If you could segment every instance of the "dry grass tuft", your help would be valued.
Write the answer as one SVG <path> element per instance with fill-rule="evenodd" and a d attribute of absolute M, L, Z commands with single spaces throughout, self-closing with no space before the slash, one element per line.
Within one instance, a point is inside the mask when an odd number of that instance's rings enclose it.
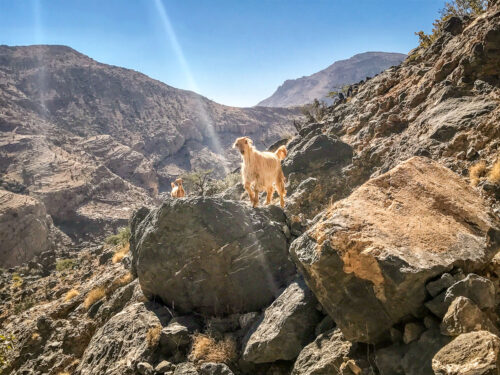
<path fill-rule="evenodd" d="M 475 164 L 470 168 L 469 173 L 470 182 L 473 186 L 477 186 L 481 177 L 484 176 L 486 169 L 486 165 L 485 161 L 479 161 L 479 162 Z"/>
<path fill-rule="evenodd" d="M 159 342 L 162 328 L 159 324 L 156 326 L 152 327 L 148 330 L 146 338 L 147 339 L 147 343 L 149 348 L 153 348 L 157 346 Z"/>
<path fill-rule="evenodd" d="M 498 184 L 496 183 L 500 183 L 500 159 L 498 159 L 493 165 L 488 175 L 488 180 L 493 183 Z"/>
<path fill-rule="evenodd" d="M 204 334 L 197 334 L 193 336 L 193 342 L 191 351 L 189 355 L 190 360 L 200 363 L 212 362 L 221 363 L 229 363 L 236 359 L 237 354 L 236 351 L 236 344 L 233 338 L 226 337 L 222 340 L 217 341 L 213 338 Z"/>
<path fill-rule="evenodd" d="M 101 286 L 93 289 L 88 293 L 84 301 L 84 306 L 87 310 L 95 303 L 106 296 L 106 289 Z"/>
<path fill-rule="evenodd" d="M 106 295 L 110 295 L 119 288 L 130 283 L 133 279 L 133 275 L 129 272 L 124 275 L 115 279 L 107 289 L 106 291 Z"/>
<path fill-rule="evenodd" d="M 118 250 L 115 253 L 112 258 L 112 263 L 114 264 L 119 262 L 126 256 L 130 249 L 130 245 L 131 244 L 127 243 Z"/>
<path fill-rule="evenodd" d="M 67 302 L 71 300 L 75 297 L 79 295 L 80 294 L 77 289 L 72 289 L 68 291 L 65 296 L 64 301 Z"/>
<path fill-rule="evenodd" d="M 70 375 L 70 373 L 66 371 L 62 371 L 64 372 L 60 372 L 56 375 Z"/>

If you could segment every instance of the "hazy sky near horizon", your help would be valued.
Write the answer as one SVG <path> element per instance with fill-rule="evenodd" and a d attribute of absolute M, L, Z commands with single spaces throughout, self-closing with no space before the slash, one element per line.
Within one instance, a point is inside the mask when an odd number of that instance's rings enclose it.
<path fill-rule="evenodd" d="M 309 75 L 327 67 L 335 61 L 366 51 L 378 51 L 406 53 L 418 44 L 414 31 L 422 30 L 429 32 L 445 0 L 248 0 L 71 0 L 0 0 L 0 44 L 14 45 L 51 44 L 67 45 L 101 62 L 136 70 L 172 86 L 195 91 L 219 103 L 236 106 L 252 106 L 271 95 L 284 80 Z"/>

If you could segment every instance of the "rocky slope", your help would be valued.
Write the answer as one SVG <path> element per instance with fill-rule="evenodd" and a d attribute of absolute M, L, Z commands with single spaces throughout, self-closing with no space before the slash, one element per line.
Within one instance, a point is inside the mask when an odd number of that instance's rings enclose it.
<path fill-rule="evenodd" d="M 134 207 L 151 204 L 159 191 L 170 190 L 170 180 L 194 168 L 214 169 L 219 178 L 237 166 L 238 156 L 229 149 L 235 137 L 245 134 L 250 135 L 258 142 L 269 144 L 294 131 L 290 121 L 297 113 L 286 109 L 254 108 L 236 108 L 220 105 L 192 92 L 176 89 L 134 71 L 99 63 L 65 46 L 39 46 L 17 47 L 0 46 L 0 177 L 3 188 L 17 193 L 28 194 L 42 202 L 56 224 L 75 237 L 90 233 L 104 233 L 126 223 Z"/>
<path fill-rule="evenodd" d="M 399 65 L 407 56 L 400 53 L 374 52 L 366 52 L 355 55 L 348 59 L 336 61 L 328 67 L 314 74 L 296 79 L 286 80 L 276 91 L 273 95 L 263 101 L 259 102 L 258 106 L 272 107 L 289 107 L 302 105 L 310 103 L 315 99 L 329 101 L 326 97 L 329 92 L 341 90 L 343 86 L 355 83 L 378 74 L 391 66 Z"/>
<path fill-rule="evenodd" d="M 444 25 L 443 33 L 429 48 L 417 48 L 403 64 L 357 86 L 351 98 L 328 109 L 319 122 L 305 123 L 288 145 L 290 151 L 283 163 L 289 193 L 284 211 L 276 204 L 253 209 L 240 196 L 242 186 L 236 185 L 217 197 L 190 197 L 179 200 L 166 199 L 154 208 L 142 207 L 131 216 L 129 243 L 42 252 L 32 262 L 0 272 L 0 295 L 2 302 L 0 333 L 15 335 L 3 370 L 10 374 L 166 374 L 361 375 L 496 374 L 500 372 L 499 312 L 500 308 L 500 166 L 498 162 L 500 86 L 500 3 L 496 2 L 481 17 L 466 21 L 452 16 Z"/>

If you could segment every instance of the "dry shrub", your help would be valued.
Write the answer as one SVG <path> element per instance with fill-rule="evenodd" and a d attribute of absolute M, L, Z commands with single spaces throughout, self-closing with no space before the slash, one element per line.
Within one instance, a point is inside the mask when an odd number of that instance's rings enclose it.
<path fill-rule="evenodd" d="M 60 372 L 56 375 L 70 375 L 70 373 L 66 371 L 62 371 L 64 372 Z"/>
<path fill-rule="evenodd" d="M 110 295 L 119 288 L 130 283 L 133 279 L 133 275 L 129 272 L 124 275 L 115 279 L 107 289 L 105 293 L 109 296 Z"/>
<path fill-rule="evenodd" d="M 486 169 L 486 165 L 485 161 L 479 161 L 479 162 L 475 164 L 471 167 L 469 171 L 469 175 L 470 181 L 473 186 L 477 186 L 481 177 L 484 176 Z"/>
<path fill-rule="evenodd" d="M 147 343 L 149 348 L 153 348 L 157 346 L 159 342 L 162 328 L 159 324 L 156 326 L 152 327 L 148 330 L 146 338 L 147 339 Z"/>
<path fill-rule="evenodd" d="M 214 338 L 204 334 L 197 334 L 193 336 L 193 343 L 191 351 L 189 355 L 189 359 L 195 362 L 202 363 L 210 362 L 223 363 L 229 363 L 236 359 L 236 342 L 230 337 L 225 337 L 224 339 L 217 341 Z"/>
<path fill-rule="evenodd" d="M 491 169 L 488 175 L 488 180 L 493 183 L 500 183 L 500 159 L 498 159 L 494 164 Z"/>
<path fill-rule="evenodd" d="M 112 263 L 114 264 L 119 262 L 126 256 L 129 251 L 130 247 L 129 243 L 127 243 L 118 250 L 115 253 L 112 258 Z"/>
<path fill-rule="evenodd" d="M 77 289 L 72 289 L 68 291 L 65 296 L 64 301 L 67 302 L 71 300 L 75 297 L 79 295 L 80 294 Z"/>
<path fill-rule="evenodd" d="M 87 310 L 95 303 L 106 296 L 106 290 L 101 286 L 93 289 L 88 293 L 84 301 L 84 306 Z"/>

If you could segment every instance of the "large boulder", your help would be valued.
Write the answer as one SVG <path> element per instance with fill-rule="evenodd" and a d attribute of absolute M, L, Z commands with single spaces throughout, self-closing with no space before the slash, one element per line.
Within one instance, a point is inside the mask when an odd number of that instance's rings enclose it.
<path fill-rule="evenodd" d="M 303 274 L 309 287 L 349 340 L 373 343 L 383 339 L 389 328 L 411 313 L 417 315 L 426 297 L 426 282 L 458 265 L 467 271 L 483 269 L 500 245 L 500 221 L 489 213 L 489 207 L 474 190 L 460 177 L 448 169 L 426 158 L 414 157 L 388 172 L 367 182 L 345 199 L 336 203 L 323 214 L 309 230 L 293 242 L 290 250 L 294 260 Z"/>
<path fill-rule="evenodd" d="M 34 198 L 24 195 L 15 194 L 4 190 L 0 190 L 0 267 L 8 268 L 22 263 L 28 261 L 36 255 L 49 249 L 51 245 L 50 233 L 51 225 L 51 219 L 47 215 L 46 209 L 43 203 Z"/>
<path fill-rule="evenodd" d="M 167 200 L 157 209 L 152 211 L 139 223 L 133 219 L 132 231 L 132 262 L 144 294 L 150 298 L 158 298 L 182 313 L 196 312 L 208 315 L 256 311 L 270 304 L 279 294 L 295 273 L 293 263 L 288 259 L 287 240 L 284 232 L 285 218 L 281 209 L 275 206 L 254 209 L 243 203 L 214 198 L 198 198 Z"/>
<path fill-rule="evenodd" d="M 284 292 L 265 310 L 263 319 L 257 322 L 247 335 L 244 342 L 243 357 L 246 361 L 257 363 L 274 362 L 280 360 L 291 360 L 296 358 L 304 346 L 313 339 L 315 327 L 319 321 L 320 315 L 316 309 L 317 301 L 312 293 L 302 280 L 290 284 Z"/>
<path fill-rule="evenodd" d="M 114 316 L 96 332 L 84 353 L 76 372 L 79 375 L 101 374 L 112 375 L 131 375 L 136 374 L 136 366 L 141 362 L 149 362 L 153 357 L 155 347 L 151 345 L 147 337 L 150 330 L 160 326 L 166 322 L 161 319 L 162 315 L 161 310 L 157 311 L 160 307 L 153 304 L 135 303 Z"/>
<path fill-rule="evenodd" d="M 495 335 L 486 331 L 476 331 L 462 334 L 440 350 L 434 357 L 432 361 L 432 368 L 436 375 L 489 375 L 498 374 L 500 370 L 500 339 Z"/>

